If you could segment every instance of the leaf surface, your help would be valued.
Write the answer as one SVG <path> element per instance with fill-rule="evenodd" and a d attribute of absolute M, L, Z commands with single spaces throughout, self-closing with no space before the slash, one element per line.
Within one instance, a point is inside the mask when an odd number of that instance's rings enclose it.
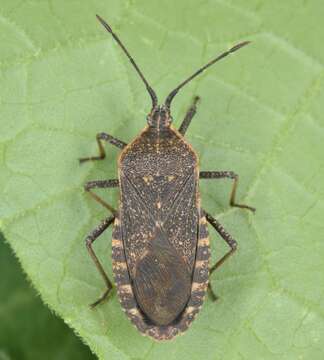
<path fill-rule="evenodd" d="M 0 17 L 1 124 L 0 141 L 0 205 L 1 229 L 45 303 L 67 322 L 101 359 L 281 359 L 323 359 L 324 323 L 324 258 L 323 227 L 324 193 L 323 48 L 319 44 L 324 35 L 322 23 L 323 2 L 294 0 L 283 2 L 224 0 L 163 2 L 153 1 L 67 2 L 61 1 L 26 2 L 3 0 Z M 217 54 L 243 40 L 251 40 L 252 44 L 210 69 L 180 92 L 175 100 L 173 110 L 174 123 L 178 127 L 194 94 L 201 97 L 198 112 L 186 136 L 200 155 L 201 170 L 233 170 L 240 175 L 239 200 L 257 207 L 256 216 L 228 206 L 230 181 L 201 181 L 202 206 L 218 218 L 239 243 L 239 251 L 210 280 L 220 299 L 214 304 L 208 298 L 200 315 L 185 335 L 167 343 L 155 343 L 137 333 L 121 310 L 115 292 L 109 302 L 90 312 L 88 305 L 103 292 L 104 285 L 85 249 L 84 237 L 108 214 L 84 193 L 82 186 L 87 180 L 116 178 L 117 150 L 108 144 L 106 160 L 79 166 L 77 158 L 96 154 L 95 133 L 104 131 L 128 142 L 139 132 L 150 109 L 150 101 L 141 82 L 121 51 L 94 18 L 95 12 L 107 19 L 123 40 L 150 82 L 162 99 L 182 80 Z M 111 277 L 110 230 L 96 242 L 95 248 Z M 225 252 L 225 245 L 212 231 L 213 262 Z M 118 191 L 98 192 L 117 207 Z"/>
<path fill-rule="evenodd" d="M 21 268 L 2 236 L 0 234 L 0 273 L 6 275 L 1 277 L 0 288 L 1 297 L 0 300 L 0 360 L 19 359 L 30 360 L 46 358 L 51 360 L 58 359 L 93 359 L 89 349 L 78 340 L 71 330 L 47 308 L 43 305 L 40 299 L 36 297 L 35 291 L 30 287 L 21 271 Z"/>

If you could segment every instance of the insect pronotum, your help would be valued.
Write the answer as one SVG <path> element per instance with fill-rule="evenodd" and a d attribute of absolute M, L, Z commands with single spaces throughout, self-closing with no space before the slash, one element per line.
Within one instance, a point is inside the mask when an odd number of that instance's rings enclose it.
<path fill-rule="evenodd" d="M 236 203 L 235 198 L 239 175 L 231 171 L 199 171 L 197 154 L 184 137 L 194 115 L 199 98 L 195 97 L 178 130 L 173 127 L 170 108 L 173 99 L 180 89 L 210 66 L 246 45 L 249 41 L 241 42 L 212 60 L 181 83 L 168 95 L 164 103 L 159 106 L 156 94 L 121 41 L 111 28 L 100 16 L 96 17 L 113 37 L 124 52 L 144 83 L 152 101 L 152 108 L 147 117 L 147 125 L 137 137 L 128 144 L 106 133 L 99 133 L 96 137 L 99 149 L 99 155 L 80 159 L 80 162 L 105 159 L 105 152 L 103 142 L 108 142 L 122 150 L 118 159 L 118 179 L 90 181 L 85 184 L 85 190 L 97 201 L 110 211 L 112 215 L 103 220 L 86 238 L 86 246 L 96 266 L 105 282 L 107 289 L 99 299 L 90 306 L 94 307 L 105 300 L 113 287 L 112 283 L 92 248 L 92 243 L 113 223 L 112 260 L 114 279 L 121 306 L 137 329 L 143 334 L 158 340 L 167 340 L 185 331 L 192 322 L 201 307 L 208 288 L 212 297 L 217 299 L 208 281 L 210 276 L 236 249 L 237 243 L 218 221 L 200 206 L 199 179 L 217 179 L 228 178 L 234 180 L 230 198 L 230 205 L 255 211 L 252 207 Z M 210 251 L 207 221 L 229 245 L 230 249 L 214 266 L 209 267 Z M 120 193 L 119 209 L 115 209 L 91 190 L 97 188 L 113 188 L 118 186 Z"/>

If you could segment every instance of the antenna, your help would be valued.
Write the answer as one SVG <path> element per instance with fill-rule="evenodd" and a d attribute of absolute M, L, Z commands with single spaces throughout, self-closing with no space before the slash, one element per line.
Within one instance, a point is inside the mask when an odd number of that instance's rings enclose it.
<path fill-rule="evenodd" d="M 229 50 L 223 53 L 202 67 L 198 70 L 192 75 L 175 88 L 167 97 L 165 101 L 165 107 L 170 108 L 171 103 L 173 99 L 180 89 L 194 78 L 204 71 L 206 69 L 218 61 L 222 59 L 246 45 L 250 43 L 250 41 L 245 41 L 243 42 L 238 44 L 233 47 Z"/>
<path fill-rule="evenodd" d="M 146 87 L 152 100 L 152 106 L 153 108 L 157 106 L 158 100 L 156 94 L 147 81 L 137 65 L 121 41 L 118 37 L 112 30 L 110 26 L 98 15 L 96 15 L 97 18 L 100 22 L 105 28 L 113 37 L 122 49 L 134 67 L 138 74 L 140 76 Z"/>

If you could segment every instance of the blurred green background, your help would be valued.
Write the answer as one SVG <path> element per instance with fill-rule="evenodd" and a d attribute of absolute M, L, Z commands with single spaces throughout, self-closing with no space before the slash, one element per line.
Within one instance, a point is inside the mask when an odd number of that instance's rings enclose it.
<path fill-rule="evenodd" d="M 245 0 L 170 1 L 144 0 L 34 1 L 0 0 L 0 228 L 40 298 L 73 329 L 100 359 L 219 359 L 322 360 L 324 356 L 324 246 L 323 237 L 324 189 L 324 94 L 323 85 L 324 52 L 321 42 L 324 36 L 323 17 L 324 1 L 289 0 L 285 1 Z M 186 136 L 199 154 L 201 170 L 233 170 L 240 174 L 238 200 L 257 207 L 256 215 L 228 207 L 229 181 L 201 181 L 202 205 L 221 221 L 239 243 L 239 252 L 211 278 L 212 285 L 220 298 L 216 304 L 207 299 L 200 314 L 186 334 L 169 343 L 156 343 L 138 333 L 123 314 L 115 293 L 110 301 L 94 311 L 89 311 L 88 304 L 98 297 L 104 286 L 84 247 L 84 238 L 108 213 L 84 194 L 82 186 L 86 180 L 116 178 L 117 149 L 107 145 L 107 157 L 102 163 L 78 165 L 77 158 L 96 153 L 95 133 L 105 131 L 129 143 L 145 124 L 150 102 L 143 85 L 118 47 L 95 19 L 96 12 L 107 19 L 121 37 L 161 99 L 181 81 L 216 55 L 243 40 L 252 40 L 251 44 L 213 67 L 186 87 L 175 99 L 172 109 L 175 127 L 179 124 L 194 95 L 201 95 L 198 112 Z M 5 309 L 0 318 L 0 359 L 82 358 L 91 357 L 90 353 L 66 327 L 40 304 L 19 274 L 13 275 L 5 269 L 18 266 L 1 239 L 1 282 L 0 307 Z M 107 231 L 95 246 L 100 258 L 111 276 L 110 247 L 111 232 Z M 223 254 L 227 247 L 211 230 L 213 262 Z M 118 191 L 100 193 L 117 206 Z M 33 322 L 24 321 L 33 312 Z"/>
<path fill-rule="evenodd" d="M 72 330 L 65 325 L 62 320 L 56 317 L 49 309 L 45 307 L 37 296 L 35 290 L 31 288 L 22 272 L 22 270 L 9 247 L 4 241 L 3 237 L 0 234 L 0 271 L 1 275 L 0 290 L 0 360 L 21 359 L 27 359 L 31 360 L 38 359 L 95 359 L 86 345 L 82 344 L 81 340 L 76 337 Z"/>

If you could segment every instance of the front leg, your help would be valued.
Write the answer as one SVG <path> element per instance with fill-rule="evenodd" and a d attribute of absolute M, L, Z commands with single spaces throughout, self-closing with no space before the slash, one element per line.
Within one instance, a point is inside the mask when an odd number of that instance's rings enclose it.
<path fill-rule="evenodd" d="M 109 142 L 111 144 L 121 149 L 123 149 L 127 144 L 124 142 L 106 133 L 99 133 L 96 135 L 96 139 L 98 146 L 99 150 L 99 154 L 98 156 L 94 156 L 82 158 L 79 159 L 80 163 L 86 162 L 87 161 L 100 160 L 104 159 L 106 155 L 105 152 L 104 146 L 102 142 L 103 141 Z"/>
<path fill-rule="evenodd" d="M 178 131 L 184 136 L 184 135 L 190 124 L 192 119 L 196 113 L 197 103 L 198 102 L 200 98 L 197 96 L 195 96 L 195 97 L 192 104 L 188 110 L 183 121 L 180 126 Z"/>
<path fill-rule="evenodd" d="M 256 208 L 247 205 L 241 204 L 236 203 L 235 199 L 239 176 L 235 173 L 232 171 L 201 171 L 200 174 L 200 179 L 219 179 L 228 178 L 234 180 L 232 189 L 230 197 L 230 206 L 248 209 L 249 210 L 253 212 L 255 212 Z"/>

